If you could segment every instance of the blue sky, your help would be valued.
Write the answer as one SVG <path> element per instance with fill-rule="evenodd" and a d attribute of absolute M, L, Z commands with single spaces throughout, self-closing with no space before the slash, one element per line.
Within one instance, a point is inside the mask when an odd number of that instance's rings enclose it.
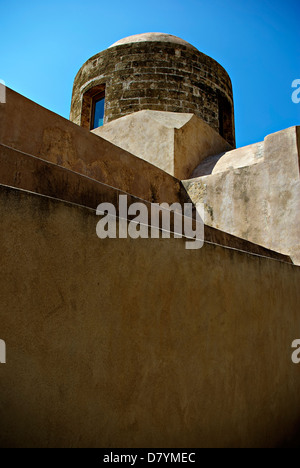
<path fill-rule="evenodd" d="M 150 0 L 105 1 L 84 0 L 12 0 L 8 1 L 0 0 L 0 77 L 8 86 L 45 107 L 67 118 L 69 113 L 73 79 L 81 65 L 90 57 L 123 37 L 144 32 L 164 32 L 179 36 L 196 46 L 200 51 L 212 57 L 224 66 L 232 79 L 234 92 L 237 147 L 261 140 L 268 134 L 296 124 L 300 124 L 300 104 L 294 104 L 291 99 L 293 80 L 300 79 L 300 0 Z"/>

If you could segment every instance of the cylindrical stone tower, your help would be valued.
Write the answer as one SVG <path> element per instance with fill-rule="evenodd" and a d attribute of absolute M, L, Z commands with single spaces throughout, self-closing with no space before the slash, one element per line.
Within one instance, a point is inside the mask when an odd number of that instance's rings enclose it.
<path fill-rule="evenodd" d="M 234 112 L 231 80 L 224 68 L 211 58 L 200 52 L 186 41 L 172 35 L 157 33 L 148 33 L 124 38 L 91 58 L 81 67 L 74 81 L 70 120 L 86 128 L 91 129 L 131 113 L 143 110 L 154 110 L 185 113 L 192 113 L 201 118 L 221 135 L 230 145 L 235 146 Z"/>

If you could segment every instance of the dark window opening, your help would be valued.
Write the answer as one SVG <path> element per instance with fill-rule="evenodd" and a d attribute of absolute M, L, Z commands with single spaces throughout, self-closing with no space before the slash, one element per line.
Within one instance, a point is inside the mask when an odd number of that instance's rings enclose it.
<path fill-rule="evenodd" d="M 219 124 L 219 134 L 231 145 L 235 148 L 235 143 L 233 121 L 233 111 L 232 106 L 228 99 L 222 94 L 218 93 L 218 102 Z"/>
<path fill-rule="evenodd" d="M 91 125 L 91 129 L 94 129 L 103 126 L 104 122 L 105 97 L 105 93 L 103 92 L 99 94 L 93 98 L 92 114 Z"/>

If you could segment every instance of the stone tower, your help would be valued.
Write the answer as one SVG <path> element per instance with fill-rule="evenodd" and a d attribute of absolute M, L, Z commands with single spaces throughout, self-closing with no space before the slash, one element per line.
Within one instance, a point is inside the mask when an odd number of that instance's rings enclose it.
<path fill-rule="evenodd" d="M 143 110 L 151 110 L 193 114 L 202 119 L 225 139 L 231 146 L 235 148 L 234 110 L 231 80 L 222 66 L 187 42 L 172 35 L 157 33 L 148 33 L 128 37 L 119 41 L 91 58 L 81 67 L 74 81 L 70 120 L 88 129 L 93 129 L 119 118 Z"/>

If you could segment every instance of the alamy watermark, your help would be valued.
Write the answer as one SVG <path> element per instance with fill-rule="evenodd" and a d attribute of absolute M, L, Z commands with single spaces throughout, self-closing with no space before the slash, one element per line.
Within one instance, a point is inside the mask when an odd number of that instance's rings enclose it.
<path fill-rule="evenodd" d="M 204 243 L 204 204 L 197 204 L 196 207 L 191 203 L 184 203 L 183 207 L 180 203 L 174 203 L 170 205 L 166 203 L 157 203 L 139 202 L 133 203 L 128 206 L 128 200 L 127 195 L 120 195 L 118 199 L 117 208 L 111 203 L 102 203 L 98 205 L 96 213 L 98 216 L 102 216 L 96 227 L 97 236 L 101 239 L 112 238 L 129 238 L 136 239 L 140 238 L 144 239 L 151 238 L 182 238 L 186 238 L 185 249 L 200 249 Z"/>
<path fill-rule="evenodd" d="M 291 358 L 293 363 L 295 364 L 299 364 L 300 362 L 300 339 L 295 339 L 292 344 L 292 348 L 296 348 L 296 350 L 292 353 L 292 357 Z"/>
<path fill-rule="evenodd" d="M 4 81 L 0 79 L 0 104 L 5 104 L 6 102 L 6 88 L 5 83 Z"/>
<path fill-rule="evenodd" d="M 298 104 L 300 101 L 300 79 L 295 79 L 292 83 L 292 88 L 297 88 L 293 91 L 292 96 L 292 102 L 296 104 Z"/>
<path fill-rule="evenodd" d="M 6 364 L 6 345 L 5 341 L 1 340 L 0 341 L 0 364 Z"/>

